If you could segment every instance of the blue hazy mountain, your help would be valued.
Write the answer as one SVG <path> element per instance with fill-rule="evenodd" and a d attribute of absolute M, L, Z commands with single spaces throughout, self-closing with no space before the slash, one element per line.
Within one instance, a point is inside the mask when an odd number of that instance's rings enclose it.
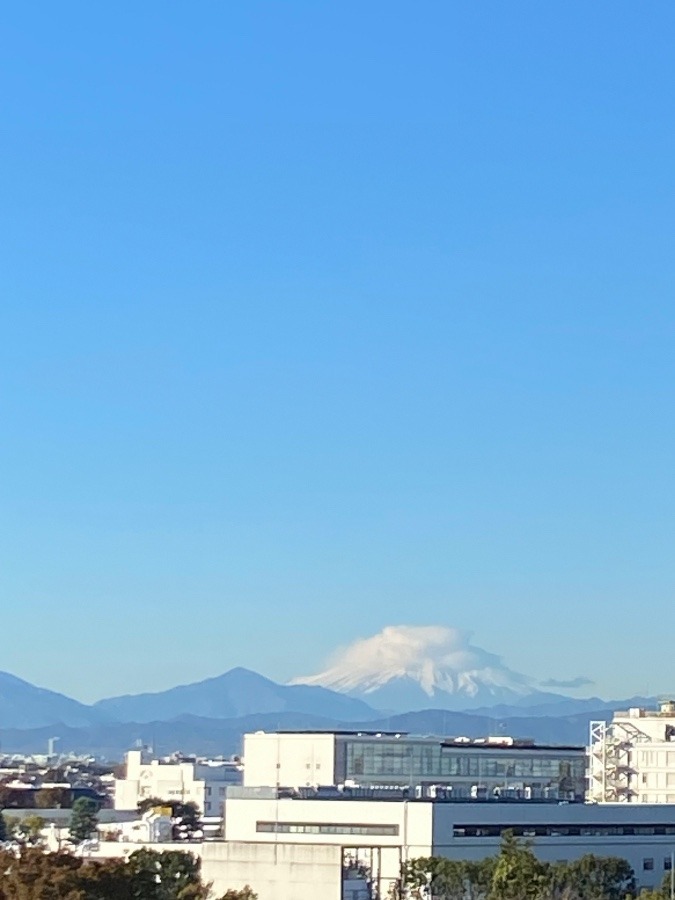
<path fill-rule="evenodd" d="M 589 719 L 610 719 L 612 710 L 638 706 L 654 706 L 655 698 L 635 697 L 620 701 L 576 700 L 548 695 L 544 702 L 528 706 L 537 693 L 518 696 L 515 703 L 461 711 L 433 708 L 433 697 L 427 708 L 389 714 L 378 712 L 359 699 L 318 686 L 278 684 L 254 672 L 239 667 L 217 677 L 159 692 L 109 698 L 90 707 L 56 692 L 37 687 L 10 674 L 0 672 L 0 739 L 4 751 L 35 752 L 44 750 L 48 738 L 59 735 L 62 751 L 87 752 L 116 759 L 139 741 L 153 745 L 158 754 L 178 750 L 201 753 L 239 753 L 242 735 L 249 730 L 301 729 L 391 730 L 451 736 L 483 737 L 497 734 L 533 739 L 546 743 L 585 743 Z"/>
<path fill-rule="evenodd" d="M 73 727 L 93 725 L 105 721 L 107 717 L 103 711 L 95 709 L 56 692 L 36 686 L 13 675 L 5 672 L 0 672 L 0 728 L 36 728 L 61 724 Z"/>
<path fill-rule="evenodd" d="M 178 686 L 161 692 L 122 696 L 105 699 L 95 704 L 95 709 L 118 721 L 140 723 L 171 720 L 183 715 L 220 719 L 233 718 L 257 714 L 276 714 L 284 712 L 302 713 L 343 721 L 362 721 L 377 715 L 373 708 L 361 700 L 321 687 L 301 685 L 280 685 L 252 671 L 242 668 L 235 668 L 219 676 L 191 684 Z"/>
<path fill-rule="evenodd" d="M 495 719 L 491 717 L 440 710 L 428 710 L 377 719 L 361 723 L 349 723 L 311 714 L 287 712 L 260 714 L 228 719 L 216 719 L 185 715 L 173 720 L 144 723 L 109 723 L 80 728 L 59 728 L 61 750 L 92 754 L 112 760 L 121 760 L 126 750 L 140 744 L 151 746 L 157 755 L 164 755 L 179 749 L 187 753 L 212 755 L 241 753 L 243 734 L 260 730 L 392 730 L 404 732 L 476 738 L 495 733 L 531 738 L 541 743 L 582 745 L 587 741 L 589 719 L 609 719 L 612 714 L 601 711 L 583 713 L 575 716 Z M 54 729 L 45 727 L 38 729 L 16 729 L 0 728 L 0 741 L 7 752 L 33 752 L 44 747 Z"/>

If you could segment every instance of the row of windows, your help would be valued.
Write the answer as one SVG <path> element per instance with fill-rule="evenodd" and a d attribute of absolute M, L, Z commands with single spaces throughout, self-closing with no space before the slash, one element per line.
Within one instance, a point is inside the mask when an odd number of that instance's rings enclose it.
<path fill-rule="evenodd" d="M 469 837 L 499 837 L 508 830 L 518 837 L 584 836 L 630 836 L 675 835 L 675 825 L 637 826 L 618 826 L 596 825 L 572 826 L 550 825 L 538 825 L 456 825 L 453 829 L 453 836 L 458 838 Z"/>
<path fill-rule="evenodd" d="M 370 825 L 358 824 L 300 823 L 284 822 L 257 821 L 256 826 L 256 832 L 273 833 L 314 834 L 384 835 L 389 836 L 397 836 L 399 832 L 399 825 L 375 824 Z"/>
<path fill-rule="evenodd" d="M 675 751 L 658 751 L 650 750 L 646 751 L 642 750 L 638 752 L 638 758 L 640 767 L 675 767 Z"/>
<path fill-rule="evenodd" d="M 453 748 L 443 748 L 439 745 L 414 745 L 380 741 L 372 744 L 353 742 L 347 743 L 347 777 L 362 775 L 421 776 L 432 779 L 447 776 L 470 777 L 519 778 L 540 777 L 558 779 L 583 779 L 585 763 L 583 758 L 562 760 L 555 757 L 544 757 L 538 754 L 527 755 L 522 751 L 512 754 L 503 751 L 498 754 L 490 754 L 483 752 L 459 752 Z"/>
<path fill-rule="evenodd" d="M 654 870 L 654 858 L 643 858 L 643 870 L 648 871 Z M 672 858 L 671 855 L 663 857 L 663 871 L 670 871 L 672 867 Z"/>

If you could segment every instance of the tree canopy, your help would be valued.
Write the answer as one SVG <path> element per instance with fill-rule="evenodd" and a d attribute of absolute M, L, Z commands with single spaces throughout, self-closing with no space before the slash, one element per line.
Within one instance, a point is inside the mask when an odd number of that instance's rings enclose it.
<path fill-rule="evenodd" d="M 570 862 L 546 863 L 537 858 L 528 843 L 518 840 L 510 833 L 505 833 L 498 855 L 479 861 L 460 861 L 437 857 L 417 858 L 404 865 L 397 895 L 415 900 L 624 900 L 635 895 L 636 885 L 633 871 L 628 863 L 621 858 L 586 855 Z"/>
<path fill-rule="evenodd" d="M 144 848 L 131 855 L 128 861 L 116 859 L 96 861 L 82 859 L 65 852 L 47 854 L 37 848 L 24 848 L 18 856 L 9 851 L 0 851 L 0 900 L 205 900 L 209 895 L 209 885 L 203 883 L 200 876 L 200 862 L 190 854 L 177 851 L 158 852 Z M 256 900 L 257 896 L 249 886 L 239 890 L 227 891 L 222 900 Z"/>
<path fill-rule="evenodd" d="M 86 840 L 95 833 L 98 822 L 98 804 L 90 798 L 86 797 L 80 797 L 73 803 L 69 829 L 71 840 L 78 842 Z"/>

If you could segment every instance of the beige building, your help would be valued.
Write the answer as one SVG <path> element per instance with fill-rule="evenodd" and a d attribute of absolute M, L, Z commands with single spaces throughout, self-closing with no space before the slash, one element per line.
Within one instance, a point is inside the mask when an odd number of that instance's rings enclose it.
<path fill-rule="evenodd" d="M 114 805 L 115 810 L 135 810 L 141 801 L 151 798 L 184 803 L 193 802 L 204 816 L 222 816 L 227 786 L 241 783 L 241 766 L 223 761 L 167 760 L 148 759 L 141 749 L 127 752 L 125 778 L 115 780 Z"/>
<path fill-rule="evenodd" d="M 675 702 L 668 700 L 662 702 L 657 710 L 635 708 L 615 713 L 610 724 L 600 721 L 592 722 L 590 727 L 588 800 L 603 803 L 613 802 L 661 804 L 675 804 Z"/>

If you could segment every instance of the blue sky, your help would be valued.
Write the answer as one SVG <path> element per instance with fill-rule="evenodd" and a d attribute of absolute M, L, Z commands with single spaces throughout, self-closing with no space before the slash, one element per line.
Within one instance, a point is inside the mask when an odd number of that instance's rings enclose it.
<path fill-rule="evenodd" d="M 66 3 L 6 4 L 1 14 L 0 227 L 0 526 L 1 668 L 84 699 L 198 679 L 240 664 L 280 679 L 316 670 L 333 648 L 392 624 L 438 624 L 474 630 L 474 641 L 536 679 L 592 677 L 595 692 L 616 696 L 673 691 L 671 626 L 674 594 L 675 386 L 672 234 L 675 180 L 673 4 L 669 2 L 426 2 Z"/>

